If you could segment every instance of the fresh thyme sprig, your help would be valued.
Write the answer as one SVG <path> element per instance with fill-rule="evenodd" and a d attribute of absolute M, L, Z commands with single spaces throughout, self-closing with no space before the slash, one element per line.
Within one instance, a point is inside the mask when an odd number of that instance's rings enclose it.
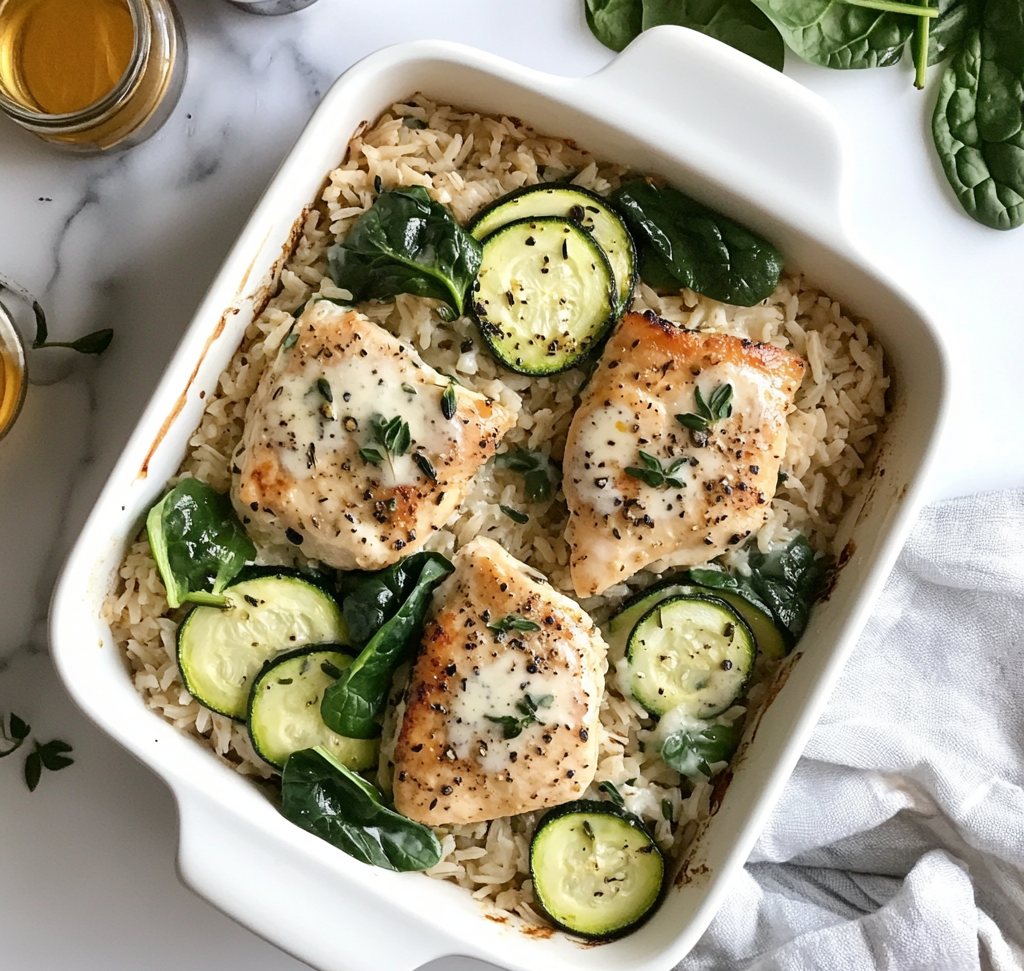
<path fill-rule="evenodd" d="M 676 477 L 675 473 L 689 461 L 685 457 L 674 460 L 666 467 L 655 457 L 641 450 L 638 454 L 644 467 L 629 467 L 625 469 L 626 474 L 642 481 L 654 488 L 663 488 L 669 486 L 676 488 L 686 488 L 686 483 Z"/>
<path fill-rule="evenodd" d="M 540 630 L 539 625 L 534 622 L 515 614 L 509 614 L 492 624 L 487 624 L 487 628 L 493 632 L 500 634 L 504 634 L 514 630 L 516 631 L 527 632 Z"/>
<path fill-rule="evenodd" d="M 706 432 L 718 421 L 731 416 L 732 412 L 733 388 L 730 383 L 724 383 L 719 385 L 711 395 L 710 401 L 705 401 L 699 387 L 695 387 L 695 397 L 698 413 L 676 414 L 676 419 L 685 427 L 693 431 Z"/>
<path fill-rule="evenodd" d="M 457 398 L 454 379 L 450 379 L 448 384 L 441 398 L 441 408 L 443 416 L 447 420 L 451 420 L 455 417 L 457 410 Z"/>
<path fill-rule="evenodd" d="M 495 456 L 495 465 L 499 468 L 506 468 L 523 476 L 523 484 L 527 499 L 531 503 L 545 502 L 550 500 L 561 476 L 559 469 L 541 452 L 517 446 L 515 449 Z"/>
<path fill-rule="evenodd" d="M 527 726 L 540 722 L 536 715 L 539 708 L 547 707 L 553 700 L 553 695 L 548 694 L 535 699 L 526 693 L 523 698 L 515 704 L 516 710 L 520 713 L 520 717 L 512 716 L 498 716 L 484 715 L 486 719 L 502 727 L 504 740 L 509 740 L 518 737 Z"/>
<path fill-rule="evenodd" d="M 69 348 L 79 353 L 99 355 L 108 348 L 113 338 L 113 329 L 107 328 L 93 332 L 70 342 L 48 340 L 48 327 L 46 317 L 41 305 L 28 290 L 0 274 L 0 291 L 7 289 L 18 296 L 31 306 L 35 318 L 36 334 L 32 344 L 33 349 L 56 347 Z"/>
<path fill-rule="evenodd" d="M 44 768 L 50 771 L 57 771 L 71 765 L 75 761 L 67 754 L 73 751 L 72 746 L 63 740 L 55 739 L 43 744 L 33 740 L 33 749 L 26 757 L 23 768 L 24 781 L 31 792 L 38 786 Z M 0 758 L 13 754 L 27 741 L 31 733 L 31 726 L 13 712 L 8 718 L 9 727 L 5 729 L 0 715 L 0 736 L 11 745 L 0 752 Z"/>
<path fill-rule="evenodd" d="M 411 446 L 411 435 L 408 423 L 398 416 L 388 420 L 376 414 L 371 420 L 372 440 L 384 449 L 383 455 L 377 448 L 367 447 L 360 448 L 359 453 L 365 462 L 375 465 L 382 464 L 386 455 L 394 473 L 392 458 L 406 454 Z"/>

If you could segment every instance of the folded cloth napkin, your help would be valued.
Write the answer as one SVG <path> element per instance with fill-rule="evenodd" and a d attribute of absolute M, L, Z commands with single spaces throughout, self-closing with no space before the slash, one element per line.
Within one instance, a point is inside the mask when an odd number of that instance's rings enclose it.
<path fill-rule="evenodd" d="M 883 969 L 887 971 L 1020 971 L 1024 966 L 1024 490 L 945 501 L 925 508 L 821 720 L 764 833 L 704 937 L 678 968 L 682 971 Z"/>

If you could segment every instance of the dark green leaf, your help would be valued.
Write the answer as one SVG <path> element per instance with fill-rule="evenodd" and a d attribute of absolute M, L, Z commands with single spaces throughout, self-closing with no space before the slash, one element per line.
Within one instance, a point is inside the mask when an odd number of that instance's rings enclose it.
<path fill-rule="evenodd" d="M 675 416 L 677 421 L 685 427 L 691 430 L 698 431 L 706 431 L 708 428 L 708 420 L 704 417 L 700 415 L 691 413 L 679 414 Z"/>
<path fill-rule="evenodd" d="M 622 50 L 642 32 L 643 6 L 641 0 L 585 0 L 585 12 L 587 23 L 592 33 L 602 44 L 617 52 Z"/>
<path fill-rule="evenodd" d="M 673 822 L 674 813 L 671 800 L 663 797 L 661 804 L 663 818 L 669 822 Z"/>
<path fill-rule="evenodd" d="M 529 520 L 529 516 L 506 505 L 499 505 L 499 508 L 503 514 L 518 524 L 526 524 Z"/>
<path fill-rule="evenodd" d="M 359 454 L 363 461 L 369 464 L 380 465 L 384 462 L 384 457 L 382 453 L 374 448 L 365 447 L 359 449 Z"/>
<path fill-rule="evenodd" d="M 326 378 L 322 377 L 317 380 L 317 387 L 321 395 L 329 402 L 333 402 L 333 393 L 329 382 Z"/>
<path fill-rule="evenodd" d="M 712 725 L 702 730 L 692 729 L 680 729 L 667 736 L 660 755 L 665 763 L 683 775 L 692 776 L 698 772 L 710 778 L 712 763 L 730 760 L 737 747 L 739 740 L 732 726 Z"/>
<path fill-rule="evenodd" d="M 397 457 L 407 453 L 411 445 L 411 435 L 408 423 L 397 415 L 388 421 L 378 414 L 371 419 L 374 441 L 384 447 L 386 451 Z"/>
<path fill-rule="evenodd" d="M 749 575 L 732 574 L 718 568 L 694 567 L 688 572 L 692 582 L 712 588 L 730 591 L 742 597 L 772 617 L 781 634 L 791 647 L 806 629 L 811 607 L 822 594 L 827 576 L 826 561 L 816 556 L 801 534 L 785 546 L 764 554 L 754 549 L 748 557 Z"/>
<path fill-rule="evenodd" d="M 198 603 L 204 594 L 211 594 L 223 602 L 218 596 L 249 560 L 256 558 L 256 550 L 238 519 L 229 498 L 197 479 L 183 479 L 150 510 L 147 519 L 147 530 L 150 546 L 166 588 L 169 607 L 175 608 L 188 599 Z"/>
<path fill-rule="evenodd" d="M 500 468 L 505 468 L 520 474 L 524 477 L 524 488 L 528 502 L 535 503 L 549 501 L 561 477 L 559 469 L 541 452 L 521 447 L 517 447 L 511 451 L 495 456 L 495 465 Z"/>
<path fill-rule="evenodd" d="M 499 634 L 503 634 L 513 631 L 528 632 L 540 630 L 539 625 L 534 622 L 515 614 L 509 614 L 492 624 L 487 624 L 487 629 Z"/>
<path fill-rule="evenodd" d="M 371 208 L 359 218 L 343 241 L 329 250 L 329 271 L 336 285 L 350 291 L 357 302 L 373 298 L 385 300 L 403 292 L 443 300 L 458 316 L 463 313 L 466 290 L 473 281 L 480 264 L 481 245 L 456 222 L 445 205 L 432 201 L 424 187 L 412 186 L 383 191 Z"/>
<path fill-rule="evenodd" d="M 286 350 L 294 346 L 297 342 L 299 336 L 297 332 L 291 331 L 284 339 L 281 346 Z"/>
<path fill-rule="evenodd" d="M 659 471 L 653 471 L 647 468 L 633 467 L 627 467 L 625 470 L 626 474 L 643 482 L 653 488 L 658 488 L 664 485 L 665 476 Z"/>
<path fill-rule="evenodd" d="M 768 17 L 749 0 L 642 0 L 643 13 L 642 24 L 644 30 L 663 24 L 673 24 L 697 30 L 747 54 L 780 71 L 784 67 L 785 46 L 778 30 Z"/>
<path fill-rule="evenodd" d="M 989 0 L 985 7 L 983 28 L 970 30 L 961 50 L 951 61 L 942 78 L 932 125 L 933 138 L 944 172 L 966 213 L 992 229 L 1009 230 L 1024 223 L 1024 133 L 1020 124 L 1024 107 L 1024 69 L 1017 65 L 1018 74 L 1013 78 L 1014 52 L 997 40 L 1000 30 L 1007 32 L 1009 42 L 1024 45 L 1024 27 L 1014 32 L 1009 12 L 1018 8 L 1015 0 Z"/>
<path fill-rule="evenodd" d="M 420 130 L 427 128 L 427 123 L 421 119 L 411 116 L 405 116 L 403 119 L 403 124 L 407 129 Z"/>
<path fill-rule="evenodd" d="M 70 765 L 75 761 L 65 754 L 73 750 L 71 745 L 60 740 L 53 740 L 42 745 L 36 744 L 36 749 L 45 768 L 52 771 L 57 771 Z"/>
<path fill-rule="evenodd" d="M 685 287 L 726 303 L 750 307 L 768 297 L 774 290 L 782 270 L 782 254 L 768 241 L 669 186 L 644 179 L 625 183 L 611 195 L 618 205 L 641 251 L 654 250 L 662 266 L 671 273 L 675 289 Z"/>
<path fill-rule="evenodd" d="M 42 767 L 42 760 L 38 750 L 34 750 L 28 754 L 25 760 L 24 767 L 24 779 L 27 786 L 30 791 L 34 792 L 38 785 L 41 777 Z"/>
<path fill-rule="evenodd" d="M 282 814 L 290 821 L 364 863 L 399 872 L 424 870 L 436 864 L 441 858 L 441 846 L 432 830 L 385 807 L 377 791 L 322 748 L 295 751 L 286 761 L 282 776 Z"/>
<path fill-rule="evenodd" d="M 411 385 L 407 383 L 403 383 L 401 387 L 403 391 L 409 394 L 413 395 L 417 395 L 417 389 Z"/>
<path fill-rule="evenodd" d="M 376 574 L 361 573 L 341 583 L 349 585 L 342 599 L 342 609 L 352 637 L 357 644 L 371 630 L 375 621 L 380 620 L 359 655 L 334 684 L 325 689 L 320 713 L 328 727 L 339 734 L 353 738 L 372 738 L 379 732 L 375 718 L 383 711 L 394 670 L 410 655 L 421 632 L 433 587 L 454 569 L 449 561 L 438 553 L 417 553 Z"/>
<path fill-rule="evenodd" d="M 435 468 L 426 456 L 419 452 L 415 452 L 412 456 L 413 460 L 425 477 L 436 483 L 438 481 Z"/>
<path fill-rule="evenodd" d="M 599 784 L 598 788 L 609 796 L 611 801 L 621 808 L 625 807 L 624 800 L 615 784 L 610 781 L 604 781 Z"/>
<path fill-rule="evenodd" d="M 685 458 L 675 459 L 667 468 L 663 468 L 661 461 L 640 449 L 639 455 L 640 460 L 644 463 L 644 467 L 627 467 L 625 471 L 627 475 L 642 481 L 653 488 L 661 488 L 667 485 L 677 488 L 685 488 L 685 483 L 672 475 L 687 462 Z"/>
<path fill-rule="evenodd" d="M 48 328 L 45 313 L 40 303 L 36 300 L 32 300 L 32 308 L 36 324 L 36 334 L 33 343 L 33 348 L 46 347 L 48 335 Z"/>
<path fill-rule="evenodd" d="M 12 711 L 9 717 L 10 733 L 11 739 L 15 741 L 20 741 L 28 737 L 31 730 L 30 725 L 23 720 Z"/>
<path fill-rule="evenodd" d="M 933 65 L 939 63 L 960 50 L 970 30 L 980 22 L 982 10 L 984 5 L 983 0 L 938 0 L 938 17 L 930 23 L 928 43 L 928 64 Z"/>
<path fill-rule="evenodd" d="M 485 719 L 502 727 L 504 740 L 510 740 L 519 736 L 525 726 L 520 718 L 513 716 L 498 716 L 484 715 Z"/>
<path fill-rule="evenodd" d="M 718 386 L 712 394 L 708 409 L 710 413 L 710 421 L 714 422 L 731 416 L 732 412 L 733 386 L 729 383 L 723 383 Z"/>
<path fill-rule="evenodd" d="M 902 14 L 879 11 L 837 0 L 752 0 L 777 27 L 786 43 L 798 56 L 812 63 L 839 69 L 852 69 L 882 67 L 898 63 L 913 30 L 917 18 Z"/>
<path fill-rule="evenodd" d="M 454 418 L 457 412 L 457 398 L 454 381 L 450 381 L 441 397 L 441 408 L 443 416 L 446 420 L 450 420 Z"/>

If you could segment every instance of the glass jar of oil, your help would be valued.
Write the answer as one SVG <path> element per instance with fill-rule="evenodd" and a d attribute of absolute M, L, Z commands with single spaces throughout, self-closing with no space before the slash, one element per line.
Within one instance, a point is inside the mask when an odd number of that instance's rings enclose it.
<path fill-rule="evenodd" d="M 4 437 L 13 424 L 19 413 L 23 402 L 27 383 L 25 353 L 21 338 L 3 303 L 0 301 L 0 438 Z"/>
<path fill-rule="evenodd" d="M 0 0 L 0 109 L 21 126 L 49 142 L 69 150 L 93 153 L 132 146 L 153 134 L 167 118 L 176 103 L 184 80 L 187 56 L 183 30 L 171 0 Z"/>

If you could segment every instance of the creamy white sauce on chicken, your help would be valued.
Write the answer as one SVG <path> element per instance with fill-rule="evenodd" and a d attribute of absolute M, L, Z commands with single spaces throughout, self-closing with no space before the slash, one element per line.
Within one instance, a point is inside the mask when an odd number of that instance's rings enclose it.
<path fill-rule="evenodd" d="M 803 375 L 804 361 L 789 352 L 727 335 L 691 332 L 648 315 L 627 314 L 611 338 L 570 426 L 563 465 L 563 487 L 571 514 L 565 536 L 571 548 L 571 572 L 576 593 L 584 597 L 599 594 L 656 560 L 661 567 L 700 564 L 745 541 L 766 521 L 786 443 L 786 418 Z M 731 389 L 731 412 L 709 422 L 706 429 L 690 430 L 676 418 L 681 414 L 702 414 L 696 395 L 698 388 L 706 405 L 725 384 Z"/>
<path fill-rule="evenodd" d="M 576 603 L 535 578 L 535 574 L 491 540 L 480 537 L 459 550 L 454 559 L 455 572 L 438 588 L 406 695 L 406 706 L 393 758 L 395 806 L 400 813 L 430 825 L 479 821 L 535 810 L 581 797 L 596 773 L 600 726 L 599 713 L 604 684 L 606 646 L 592 621 Z"/>
<path fill-rule="evenodd" d="M 494 401 L 462 387 L 424 363 L 414 350 L 362 315 L 322 300 L 307 307 L 250 401 L 232 485 L 232 498 L 247 528 L 260 542 L 297 544 L 307 556 L 342 569 L 380 569 L 421 547 L 461 504 L 478 469 L 492 456 L 503 435 L 514 424 L 515 414 Z M 385 423 L 393 423 L 391 432 L 382 432 Z"/>

